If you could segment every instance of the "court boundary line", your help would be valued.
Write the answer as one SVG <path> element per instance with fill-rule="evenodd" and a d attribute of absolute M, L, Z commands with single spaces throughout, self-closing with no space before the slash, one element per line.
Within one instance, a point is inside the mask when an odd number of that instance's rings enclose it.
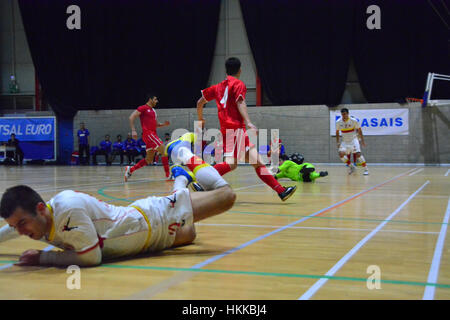
<path fill-rule="evenodd" d="M 387 224 L 391 218 L 398 214 L 410 201 L 430 183 L 430 181 L 427 181 L 412 194 L 398 207 L 391 213 L 385 221 L 381 223 L 361 240 L 351 249 L 330 269 L 325 273 L 325 276 L 333 276 L 337 272 L 357 253 L 359 249 L 363 247 L 375 234 Z M 326 277 L 320 279 L 315 283 L 302 295 L 297 300 L 308 300 L 316 294 L 317 292 L 328 280 Z"/>
<path fill-rule="evenodd" d="M 435 249 L 427 280 L 428 281 L 435 279 L 436 282 L 439 275 L 441 259 L 443 250 L 445 245 L 445 239 L 447 231 L 448 222 L 450 217 L 450 198 L 449 198 L 447 207 L 446 212 L 444 216 L 443 222 L 446 222 L 446 224 L 443 223 L 437 240 L 436 242 Z M 423 300 L 434 300 L 435 291 L 434 287 L 426 286 L 423 297 Z"/>
<path fill-rule="evenodd" d="M 196 223 L 197 226 L 203 226 L 234 227 L 238 227 L 261 228 L 279 228 L 283 226 L 260 225 L 255 225 L 233 224 L 214 224 Z M 352 231 L 370 231 L 373 229 L 363 229 L 338 227 L 334 228 L 328 227 L 307 227 L 294 226 L 286 229 L 301 229 L 324 230 L 329 230 Z M 394 230 L 379 230 L 382 232 L 405 233 L 418 234 L 439 234 L 439 232 L 425 231 L 402 230 L 398 230 L 392 229 Z"/>

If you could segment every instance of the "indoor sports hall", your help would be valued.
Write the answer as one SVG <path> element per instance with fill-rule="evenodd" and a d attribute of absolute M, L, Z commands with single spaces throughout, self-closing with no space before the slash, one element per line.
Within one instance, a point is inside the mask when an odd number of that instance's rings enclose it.
<path fill-rule="evenodd" d="M 449 127 L 450 108 L 449 5 L 443 0 L 395 1 L 293 1 L 257 0 L 103 1 L 73 0 L 50 1 L 6 0 L 0 2 L 0 74 L 0 173 L 1 215 L 7 215 L 7 189 L 24 184 L 35 190 L 46 203 L 66 189 L 89 195 L 108 205 L 127 207 L 139 199 L 150 197 L 171 197 L 178 177 L 167 144 L 188 132 L 198 132 L 199 121 L 204 121 L 203 145 L 199 153 L 197 140 L 191 151 L 207 162 L 194 169 L 186 165 L 183 170 L 192 171 L 201 185 L 200 169 L 209 168 L 223 177 L 237 197 L 227 211 L 194 223 L 197 236 L 191 244 L 107 260 L 92 266 L 44 264 L 39 255 L 69 252 L 79 256 L 85 254 L 68 242 L 59 247 L 53 243 L 31 239 L 23 221 L 44 221 L 39 212 L 51 212 L 45 240 L 55 232 L 63 235 L 76 232 L 77 224 L 55 225 L 59 207 L 37 206 L 38 215 L 25 212 L 21 207 L 0 221 L 0 300 L 450 300 L 450 158 Z M 233 107 L 250 135 L 251 148 L 264 163 L 263 169 L 240 159 L 237 168 L 223 171 L 224 155 L 219 129 L 224 126 L 223 113 L 231 120 Z M 211 88 L 232 76 L 240 81 L 237 95 L 230 84 L 219 98 L 208 99 Z M 142 105 L 150 105 L 157 130 L 146 140 L 143 116 Z M 295 179 L 279 176 L 289 162 L 296 168 Z M 229 57 L 240 60 L 239 73 L 229 73 Z M 96 226 L 98 252 L 108 240 Z M 283 201 L 275 184 L 281 188 L 296 187 Z M 164 148 L 147 163 L 149 146 Z M 157 227 L 142 213 L 150 228 L 146 244 Z M 190 196 L 211 192 L 203 183 L 204 192 L 189 188 Z M 9 226 L 23 234 L 10 239 Z M 219 198 L 210 200 L 212 210 L 219 206 Z M 29 249 L 36 251 L 35 260 L 26 257 Z M 169 177 L 164 161 L 168 149 Z M 235 138 L 234 149 L 242 142 Z M 139 109 L 135 120 L 129 119 Z"/>

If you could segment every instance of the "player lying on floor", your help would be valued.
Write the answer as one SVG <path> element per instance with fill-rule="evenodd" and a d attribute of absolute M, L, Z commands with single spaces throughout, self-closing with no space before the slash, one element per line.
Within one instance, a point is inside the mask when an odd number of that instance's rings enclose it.
<path fill-rule="evenodd" d="M 303 163 L 305 158 L 297 153 L 293 153 L 289 158 L 285 157 L 282 159 L 282 163 L 278 169 L 278 173 L 274 177 L 277 179 L 288 178 L 294 181 L 311 182 L 315 181 L 318 177 L 324 177 L 328 175 L 328 171 L 315 172 L 315 168 L 312 164 L 308 163 Z"/>
<path fill-rule="evenodd" d="M 185 164 L 195 173 L 195 178 L 205 188 L 204 192 L 188 193 L 187 185 L 193 182 L 194 174 L 177 165 L 173 166 L 171 170 L 175 179 L 172 194 L 165 197 L 149 197 L 136 201 L 125 207 L 111 205 L 86 194 L 69 190 L 58 193 L 46 203 L 37 192 L 27 186 L 17 186 L 7 189 L 0 202 L 0 214 L 8 224 L 0 229 L 0 242 L 25 235 L 35 240 L 40 240 L 63 249 L 63 251 L 53 251 L 27 250 L 20 256 L 18 265 L 87 266 L 100 265 L 102 260 L 162 250 L 192 243 L 196 236 L 194 223 L 229 210 L 234 204 L 236 195 L 228 184 L 213 167 L 205 163 L 185 148 L 176 148 L 177 154 L 172 155 L 172 159 L 177 158 L 177 162 Z M 185 161 L 177 157 L 178 152 L 183 159 L 189 158 Z"/>

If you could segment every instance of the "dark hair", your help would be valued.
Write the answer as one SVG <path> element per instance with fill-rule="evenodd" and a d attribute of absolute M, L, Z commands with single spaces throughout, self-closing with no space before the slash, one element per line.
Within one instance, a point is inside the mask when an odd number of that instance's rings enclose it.
<path fill-rule="evenodd" d="M 226 73 L 228 75 L 236 75 L 241 67 L 241 63 L 239 59 L 234 57 L 230 57 L 232 58 L 227 59 L 225 63 Z"/>
<path fill-rule="evenodd" d="M 147 92 L 145 96 L 146 98 L 146 102 L 151 99 L 152 99 L 157 96 L 155 93 L 156 92 L 148 92 L 148 94 Z"/>
<path fill-rule="evenodd" d="M 347 108 L 343 108 L 339 111 L 342 113 L 344 112 L 349 113 L 349 110 Z"/>
<path fill-rule="evenodd" d="M 13 132 L 11 135 L 12 136 L 16 136 Z"/>
<path fill-rule="evenodd" d="M 120 138 L 118 137 L 122 138 L 122 137 L 119 133 L 116 138 Z"/>
<path fill-rule="evenodd" d="M 36 207 L 39 202 L 44 202 L 40 195 L 30 187 L 23 185 L 19 185 L 10 188 L 6 190 L 2 197 L 0 205 L 0 213 L 1 217 L 5 218 L 9 218 L 18 207 L 23 209 L 32 215 L 36 215 Z"/>

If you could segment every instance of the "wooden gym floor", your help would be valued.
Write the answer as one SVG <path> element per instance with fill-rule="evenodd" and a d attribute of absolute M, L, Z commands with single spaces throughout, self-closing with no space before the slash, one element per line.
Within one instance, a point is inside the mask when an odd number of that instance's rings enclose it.
<path fill-rule="evenodd" d="M 0 244 L 0 299 L 267 299 L 421 299 L 425 298 L 450 299 L 450 241 L 447 230 L 450 207 L 450 175 L 447 167 L 385 166 L 370 166 L 370 176 L 363 176 L 361 169 L 349 177 L 344 166 L 317 165 L 316 170 L 328 170 L 330 175 L 310 184 L 298 183 L 298 192 L 286 202 L 281 202 L 274 192 L 259 180 L 250 166 L 243 166 L 225 176 L 238 195 L 236 204 L 229 212 L 196 224 L 198 237 L 195 244 L 154 254 L 105 263 L 98 267 L 81 269 L 81 289 L 70 290 L 65 287 L 69 275 L 64 268 L 18 267 L 13 264 L 24 250 L 34 248 L 52 250 L 47 244 L 23 237 Z M 162 167 L 146 167 L 136 172 L 127 184 L 123 184 L 121 168 L 117 166 L 65 167 L 37 166 L 9 167 L 1 166 L 0 171 L 0 190 L 18 184 L 26 184 L 34 187 L 46 201 L 59 191 L 70 189 L 86 192 L 112 204 L 125 205 L 139 198 L 151 195 L 164 195 L 171 190 L 172 183 L 164 180 Z M 292 185 L 296 183 L 282 179 L 282 185 Z M 371 280 L 378 274 L 380 281 Z"/>

